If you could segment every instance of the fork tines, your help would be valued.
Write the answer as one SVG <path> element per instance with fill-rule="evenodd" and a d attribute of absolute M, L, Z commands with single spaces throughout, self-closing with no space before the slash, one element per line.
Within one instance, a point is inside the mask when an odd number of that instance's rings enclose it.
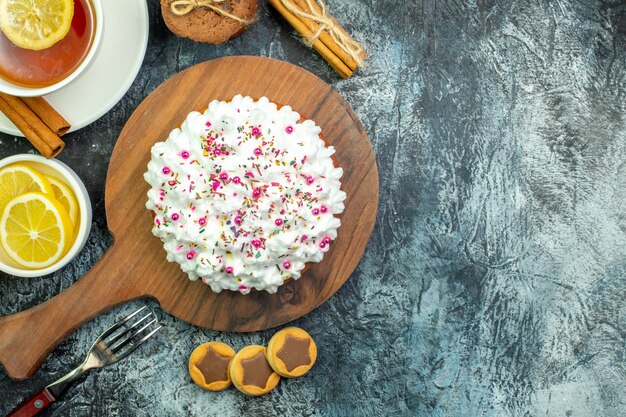
<path fill-rule="evenodd" d="M 97 340 L 103 343 L 105 349 L 115 356 L 117 360 L 121 359 L 131 353 L 143 343 L 157 332 L 162 326 L 158 325 L 158 320 L 152 311 L 137 320 L 130 326 L 126 325 L 142 311 L 147 308 L 144 306 L 113 325 L 102 334 Z"/>

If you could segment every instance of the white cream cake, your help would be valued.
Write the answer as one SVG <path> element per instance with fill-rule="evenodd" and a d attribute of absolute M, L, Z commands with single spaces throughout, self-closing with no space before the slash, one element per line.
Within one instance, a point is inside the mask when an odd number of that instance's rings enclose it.
<path fill-rule="evenodd" d="M 341 222 L 337 215 L 343 212 L 346 195 L 341 189 L 342 168 L 335 167 L 333 160 L 334 148 L 326 145 L 320 135 L 321 129 L 311 120 L 301 121 L 301 116 L 289 106 L 279 107 L 264 97 L 258 100 L 237 95 L 229 102 L 213 100 L 204 113 L 191 112 L 180 128 L 174 129 L 165 141 L 156 143 L 151 149 L 151 159 L 144 177 L 150 186 L 146 207 L 154 213 L 152 233 L 162 240 L 168 261 L 178 263 L 191 280 L 200 279 L 216 292 L 226 289 L 248 294 L 252 289 L 274 292 L 289 278 L 298 279 L 306 264 L 321 261 L 337 234 Z"/>

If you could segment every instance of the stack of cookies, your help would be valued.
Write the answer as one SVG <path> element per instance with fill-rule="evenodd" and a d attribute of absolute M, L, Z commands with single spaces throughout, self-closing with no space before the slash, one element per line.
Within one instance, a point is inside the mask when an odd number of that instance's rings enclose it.
<path fill-rule="evenodd" d="M 291 378 L 303 376 L 311 369 L 317 359 L 317 347 L 310 335 L 305 331 L 296 327 L 288 327 L 275 334 L 270 340 L 267 347 L 256 345 L 246 346 L 237 353 L 227 344 L 220 342 L 208 342 L 197 347 L 192 353 L 189 360 L 189 372 L 195 383 L 206 390 L 215 391 L 224 390 L 232 384 L 240 391 L 248 395 L 257 396 L 266 394 L 275 388 L 282 377 Z"/>
<path fill-rule="evenodd" d="M 161 0 L 162 16 L 168 28 L 177 36 L 211 44 L 221 44 L 244 32 L 256 19 L 258 0 Z"/>

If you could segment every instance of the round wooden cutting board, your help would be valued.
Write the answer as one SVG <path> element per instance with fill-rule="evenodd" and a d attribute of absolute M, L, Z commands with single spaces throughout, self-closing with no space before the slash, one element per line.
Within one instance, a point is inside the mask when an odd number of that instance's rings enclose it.
<path fill-rule="evenodd" d="M 216 330 L 245 332 L 262 330 L 285 323 L 305 315 L 325 301 L 341 287 L 355 269 L 362 256 L 374 226 L 378 203 L 378 177 L 374 154 L 364 128 L 346 101 L 326 83 L 299 67 L 272 59 L 256 57 L 226 57 L 196 65 L 174 76 L 151 93 L 136 110 L 125 126 L 114 149 L 107 174 L 105 200 L 108 225 L 114 237 L 112 246 L 88 274 L 57 296 L 38 306 L 14 315 L 0 318 L 0 359 L 10 377 L 20 379 L 30 376 L 55 346 L 70 332 L 83 322 L 120 303 L 142 297 L 154 297 L 164 310 L 186 322 Z M 257 98 L 264 96 L 277 103 L 290 105 L 304 117 L 316 121 L 330 145 L 335 146 L 337 163 L 343 168 L 342 189 L 347 193 L 346 206 L 337 238 L 321 263 L 313 264 L 299 280 L 286 282 L 276 294 L 254 291 L 247 295 L 227 291 L 217 294 L 200 281 L 191 282 L 176 264 L 168 263 L 161 241 L 151 234 L 152 218 L 145 206 L 148 185 L 143 179 L 153 143 L 166 139 L 170 131 L 181 124 L 189 112 L 205 108 L 211 100 L 230 100 L 236 93 Z"/>

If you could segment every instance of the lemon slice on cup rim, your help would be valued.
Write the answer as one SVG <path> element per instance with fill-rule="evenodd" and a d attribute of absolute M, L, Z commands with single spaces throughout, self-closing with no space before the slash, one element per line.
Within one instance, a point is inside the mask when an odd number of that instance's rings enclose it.
<path fill-rule="evenodd" d="M 25 165 L 18 163 L 14 163 L 0 168 L 0 217 L 4 208 L 10 200 L 24 193 L 33 191 L 40 192 L 47 194 L 54 195 L 54 192 L 48 180 L 38 171 Z"/>
<path fill-rule="evenodd" d="M 24 267 L 31 269 L 42 269 L 54 264 L 63 257 L 73 243 L 73 227 L 68 214 L 61 204 L 53 196 L 38 192 L 29 192 L 13 198 L 6 206 L 0 220 L 0 243 L 6 254 L 17 263 Z"/>
<path fill-rule="evenodd" d="M 0 29 L 10 41 L 19 47 L 32 50 L 42 50 L 50 47 L 64 38 L 70 29 L 74 11 L 74 0 L 0 0 Z"/>

